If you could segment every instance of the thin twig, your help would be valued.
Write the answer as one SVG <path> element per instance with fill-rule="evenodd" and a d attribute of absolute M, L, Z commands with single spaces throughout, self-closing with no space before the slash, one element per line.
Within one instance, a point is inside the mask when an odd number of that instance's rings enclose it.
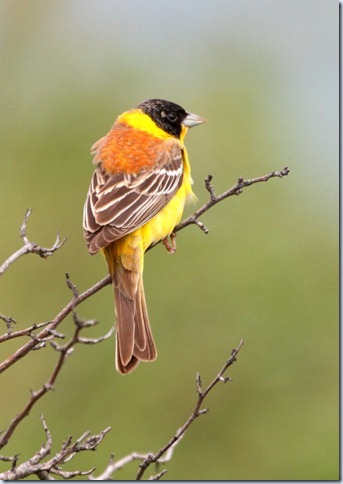
<path fill-rule="evenodd" d="M 197 401 L 192 413 L 185 423 L 180 427 L 172 438 L 155 454 L 151 453 L 141 454 L 143 453 L 134 452 L 116 461 L 113 454 L 111 455 L 109 463 L 104 471 L 96 478 L 92 473 L 89 477 L 90 480 L 111 480 L 114 473 L 133 461 L 137 460 L 141 461 L 137 475 L 135 480 L 141 480 L 146 470 L 151 464 L 155 463 L 159 465 L 167 463 L 172 459 L 175 448 L 180 442 L 187 430 L 197 417 L 208 412 L 208 409 L 201 409 L 202 404 L 206 397 L 218 383 L 225 383 L 232 380 L 230 377 L 224 377 L 224 374 L 227 370 L 236 360 L 237 355 L 243 344 L 243 340 L 241 340 L 238 346 L 232 350 L 231 355 L 217 375 L 210 383 L 203 392 L 202 387 L 201 379 L 198 372 L 196 376 L 196 391 L 198 396 Z M 165 469 L 160 472 L 149 477 L 149 480 L 158 480 L 167 472 Z"/>
<path fill-rule="evenodd" d="M 163 469 L 165 470 L 163 470 L 157 474 L 149 477 L 148 480 L 160 480 L 163 476 L 164 475 L 167 473 L 167 470 Z"/>
<path fill-rule="evenodd" d="M 108 275 L 100 281 L 90 288 L 77 296 L 74 296 L 69 302 L 58 314 L 36 337 L 41 341 L 43 341 L 51 335 L 51 331 L 56 329 L 56 328 L 73 310 L 77 306 L 92 295 L 111 283 L 111 277 Z M 37 340 L 32 339 L 24 345 L 0 364 L 0 374 L 15 363 L 25 356 L 37 345 Z"/>
<path fill-rule="evenodd" d="M 54 252 L 62 247 L 66 240 L 65 238 L 61 240 L 59 233 L 57 234 L 55 242 L 52 247 L 48 248 L 41 247 L 37 243 L 29 241 L 26 230 L 27 230 L 27 225 L 28 219 L 33 209 L 28 209 L 24 217 L 23 223 L 20 228 L 20 236 L 22 240 L 24 245 L 8 258 L 0 267 L 0 276 L 4 274 L 4 273 L 12 263 L 19 259 L 20 257 L 29 253 L 33 253 L 38 255 L 43 258 L 46 258 L 54 254 Z"/>
<path fill-rule="evenodd" d="M 42 415 L 41 419 L 45 433 L 46 439 L 39 450 L 29 459 L 18 466 L 12 466 L 12 469 L 0 474 L 0 479 L 5 480 L 16 480 L 23 479 L 32 475 L 36 475 L 43 480 L 54 480 L 50 474 L 53 474 L 68 479 L 78 476 L 83 476 L 91 474 L 95 468 L 85 471 L 62 471 L 61 466 L 73 458 L 76 453 L 87 451 L 95 450 L 109 431 L 112 429 L 108 427 L 96 435 L 90 435 L 90 432 L 86 432 L 73 443 L 71 435 L 62 445 L 60 451 L 55 454 L 52 458 L 45 462 L 42 461 L 51 453 L 52 447 L 52 436 Z"/>
<path fill-rule="evenodd" d="M 2 314 L 0 314 L 0 319 L 4 321 L 6 325 L 7 329 L 7 332 L 5 336 L 10 337 L 13 335 L 13 324 L 17 323 L 15 322 L 17 321 L 13 318 L 9 316 L 6 316 Z M 0 337 L 0 343 L 1 341 L 1 335 Z"/>
<path fill-rule="evenodd" d="M 121 469 L 128 464 L 136 460 L 142 461 L 146 458 L 148 454 L 144 454 L 133 452 L 132 453 L 118 460 L 115 460 L 114 456 L 115 455 L 111 454 L 109 463 L 106 468 L 99 476 L 95 477 L 92 475 L 88 476 L 90 480 L 100 480 L 102 481 L 111 479 L 113 473 Z"/>
<path fill-rule="evenodd" d="M 198 373 L 196 379 L 196 389 L 198 397 L 195 407 L 191 415 L 170 440 L 167 444 L 162 447 L 156 454 L 149 454 L 140 465 L 136 478 L 136 480 L 142 479 L 143 475 L 146 470 L 152 463 L 161 462 L 161 457 L 169 450 L 175 447 L 185 433 L 186 431 L 196 418 L 208 412 L 208 409 L 201 409 L 201 406 L 206 397 L 213 388 L 220 382 L 225 383 L 232 380 L 231 378 L 223 376 L 227 369 L 236 361 L 236 357 L 243 344 L 243 338 L 237 347 L 238 348 L 233 349 L 230 357 L 218 374 L 207 387 L 203 392 L 202 388 L 200 376 Z"/>
<path fill-rule="evenodd" d="M 22 330 L 20 330 L 13 332 L 0 335 L 0 343 L 2 343 L 8 340 L 24 336 L 29 336 L 34 337 L 34 331 L 50 324 L 50 320 L 46 322 L 39 323 L 35 323 L 31 326 Z"/>
<path fill-rule="evenodd" d="M 244 188 L 257 183 L 266 182 L 272 178 L 281 178 L 286 176 L 290 173 L 290 169 L 288 167 L 284 167 L 281 171 L 274 171 L 266 175 L 260 177 L 244 180 L 241 176 L 238 180 L 237 183 L 228 190 L 217 196 L 211 183 L 213 177 L 210 174 L 205 180 L 205 186 L 210 195 L 210 200 L 200 208 L 174 228 L 173 232 L 175 233 L 183 229 L 187 226 L 193 224 L 197 225 L 206 235 L 209 231 L 205 225 L 197 219 L 215 205 L 223 200 L 232 196 L 241 194 Z"/>
<path fill-rule="evenodd" d="M 84 344 L 97 344 L 112 336 L 114 329 L 113 327 L 109 330 L 107 334 L 98 338 L 82 338 L 80 335 L 81 330 L 94 325 L 98 323 L 94 320 L 88 321 L 82 320 L 73 312 L 73 317 L 75 325 L 74 333 L 72 337 L 64 346 L 59 346 L 55 341 L 50 341 L 51 346 L 60 353 L 58 360 L 52 373 L 47 382 L 37 391 L 31 391 L 31 397 L 22 410 L 14 417 L 5 431 L 0 436 L 0 448 L 4 447 L 22 420 L 29 415 L 30 411 L 35 404 L 40 399 L 49 391 L 53 389 L 56 380 L 65 362 L 66 358 L 70 355 L 73 350 L 75 345 L 79 343 Z M 47 337 L 49 340 L 53 337 L 64 338 L 64 335 L 54 332 Z"/>

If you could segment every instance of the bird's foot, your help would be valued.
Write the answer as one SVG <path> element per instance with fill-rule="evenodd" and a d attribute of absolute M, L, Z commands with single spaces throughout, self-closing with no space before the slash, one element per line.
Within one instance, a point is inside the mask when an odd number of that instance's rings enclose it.
<path fill-rule="evenodd" d="M 167 250 L 170 254 L 174 254 L 175 253 L 177 248 L 176 243 L 176 235 L 175 233 L 171 233 L 169 237 L 170 237 L 170 242 L 168 241 L 168 237 L 167 237 L 164 239 L 162 241 L 165 246 Z"/>

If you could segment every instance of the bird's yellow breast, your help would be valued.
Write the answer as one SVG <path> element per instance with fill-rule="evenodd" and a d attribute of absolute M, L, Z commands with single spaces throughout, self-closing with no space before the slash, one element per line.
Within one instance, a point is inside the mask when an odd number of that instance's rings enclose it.
<path fill-rule="evenodd" d="M 146 223 L 131 233 L 116 241 L 115 246 L 116 253 L 121 255 L 122 264 L 128 270 L 138 270 L 143 271 L 143 257 L 141 256 L 150 246 L 155 244 L 169 236 L 173 231 L 174 227 L 180 222 L 185 205 L 189 201 L 197 199 L 192 190 L 192 181 L 188 162 L 187 158 L 187 154 L 185 154 L 184 176 L 182 185 L 178 190 L 173 198 L 168 202 L 164 208 L 154 216 Z M 123 260 L 123 254 L 125 254 L 125 260 Z"/>
<path fill-rule="evenodd" d="M 137 230 L 142 234 L 143 244 L 143 249 L 144 251 L 151 245 L 155 244 L 169 236 L 173 231 L 174 227 L 180 222 L 183 213 L 184 207 L 189 198 L 194 197 L 191 187 L 190 181 L 185 180 L 175 195 L 162 210 L 155 215 L 151 220 Z"/>

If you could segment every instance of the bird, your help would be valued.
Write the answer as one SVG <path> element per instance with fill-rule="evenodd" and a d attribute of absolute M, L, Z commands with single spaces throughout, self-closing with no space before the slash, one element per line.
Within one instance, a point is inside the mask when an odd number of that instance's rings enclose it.
<path fill-rule="evenodd" d="M 196 198 L 193 192 L 190 167 L 184 141 L 188 129 L 206 122 L 203 117 L 190 113 L 176 103 L 162 99 L 148 99 L 118 116 L 109 132 L 92 146 L 93 163 L 96 167 L 92 177 L 83 210 L 83 232 L 88 251 L 92 255 L 100 251 L 105 257 L 113 283 L 116 320 L 116 370 L 124 375 L 133 371 L 141 361 L 153 361 L 158 356 L 150 325 L 143 284 L 144 254 L 149 248 L 162 241 L 171 254 L 176 250 L 174 227 L 180 222 L 186 202 Z"/>

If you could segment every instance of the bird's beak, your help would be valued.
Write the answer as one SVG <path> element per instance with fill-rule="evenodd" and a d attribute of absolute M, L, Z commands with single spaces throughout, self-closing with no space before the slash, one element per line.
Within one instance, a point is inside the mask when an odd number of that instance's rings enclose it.
<path fill-rule="evenodd" d="M 182 124 L 188 128 L 190 128 L 206 122 L 206 119 L 202 117 L 195 114 L 189 113 L 187 113 L 187 115 L 183 121 Z"/>

